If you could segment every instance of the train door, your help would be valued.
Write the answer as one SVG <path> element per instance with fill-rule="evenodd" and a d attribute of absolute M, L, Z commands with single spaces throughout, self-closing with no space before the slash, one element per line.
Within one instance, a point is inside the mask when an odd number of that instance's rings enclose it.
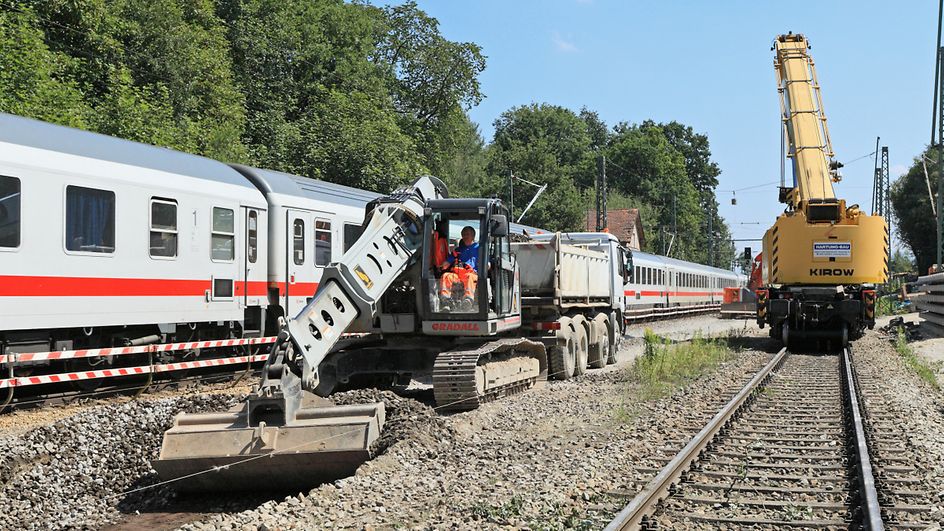
<path fill-rule="evenodd" d="M 313 287 L 315 273 L 314 269 L 313 244 L 310 236 L 312 229 L 312 216 L 310 212 L 293 209 L 287 209 L 286 226 L 286 254 L 285 258 L 286 270 L 285 300 L 284 304 L 287 316 L 292 316 L 304 308 L 308 299 L 314 295 Z"/>
<path fill-rule="evenodd" d="M 266 255 L 260 260 L 259 252 L 260 234 L 264 227 L 263 220 L 264 212 L 258 209 L 243 207 L 244 220 L 242 225 L 244 234 L 242 260 L 243 277 L 239 281 L 240 285 L 236 292 L 242 295 L 241 300 L 244 309 L 243 330 L 244 337 L 255 337 L 262 334 L 264 324 L 263 307 L 265 303 L 262 297 L 266 296 Z"/>

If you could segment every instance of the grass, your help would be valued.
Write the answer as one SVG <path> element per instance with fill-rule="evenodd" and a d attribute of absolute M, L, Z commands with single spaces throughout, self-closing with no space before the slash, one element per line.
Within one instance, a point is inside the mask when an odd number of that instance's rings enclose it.
<path fill-rule="evenodd" d="M 661 398 L 709 371 L 733 356 L 734 352 L 725 338 L 705 338 L 697 335 L 689 342 L 673 343 L 656 335 L 647 329 L 644 336 L 645 344 L 645 354 L 638 358 L 630 369 L 633 382 L 639 384 L 639 398 L 650 400 Z"/>
<path fill-rule="evenodd" d="M 894 348 L 903 359 L 906 365 L 910 367 L 920 378 L 928 383 L 936 390 L 940 390 L 940 385 L 935 374 L 934 370 L 929 363 L 919 357 L 908 342 L 903 330 L 899 330 L 894 342 Z"/>
<path fill-rule="evenodd" d="M 875 306 L 875 316 L 881 316 L 900 315 L 908 312 L 908 310 L 898 299 L 897 295 L 888 295 L 877 298 Z"/>
<path fill-rule="evenodd" d="M 728 338 L 707 338 L 697 335 L 691 341 L 678 343 L 674 343 L 659 336 L 647 329 L 644 336 L 645 350 L 629 369 L 629 379 L 633 385 L 621 403 L 614 411 L 615 421 L 625 424 L 631 423 L 637 416 L 639 403 L 659 399 L 669 395 L 676 390 L 715 368 L 721 363 L 730 359 L 735 355 L 735 351 L 731 346 Z"/>

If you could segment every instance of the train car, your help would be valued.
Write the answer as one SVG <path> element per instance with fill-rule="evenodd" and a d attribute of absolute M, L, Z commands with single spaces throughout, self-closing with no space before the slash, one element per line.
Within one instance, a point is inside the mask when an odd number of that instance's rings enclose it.
<path fill-rule="evenodd" d="M 0 349 L 2 354 L 143 344 L 166 340 L 190 341 L 203 338 L 236 337 L 260 333 L 257 318 L 267 301 L 265 241 L 267 204 L 261 193 L 236 170 L 210 159 L 4 114 L 0 116 Z M 89 363 L 90 358 L 79 358 L 75 363 Z"/>
<path fill-rule="evenodd" d="M 633 251 L 633 273 L 630 281 L 625 287 L 626 305 L 628 309 L 666 308 L 692 306 L 711 305 L 722 301 L 724 287 L 744 285 L 744 277 L 731 271 L 638 251 Z"/>
<path fill-rule="evenodd" d="M 321 279 L 323 268 L 333 261 L 337 261 L 361 234 L 366 204 L 381 195 L 371 192 L 270 170 L 231 165 L 264 194 L 268 207 L 268 298 L 267 329 L 270 334 L 277 333 L 277 317 L 292 316 L 303 308 L 313 296 Z"/>

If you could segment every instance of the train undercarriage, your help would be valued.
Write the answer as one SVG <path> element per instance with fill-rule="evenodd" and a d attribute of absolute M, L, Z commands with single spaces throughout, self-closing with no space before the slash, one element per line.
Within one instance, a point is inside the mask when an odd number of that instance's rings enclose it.
<path fill-rule="evenodd" d="M 757 323 L 762 328 L 769 324 L 771 337 L 781 340 L 785 346 L 791 347 L 799 343 L 809 341 L 828 342 L 842 348 L 862 336 L 866 328 L 873 329 L 875 322 L 875 291 L 873 287 L 853 286 L 782 286 L 757 290 Z"/>

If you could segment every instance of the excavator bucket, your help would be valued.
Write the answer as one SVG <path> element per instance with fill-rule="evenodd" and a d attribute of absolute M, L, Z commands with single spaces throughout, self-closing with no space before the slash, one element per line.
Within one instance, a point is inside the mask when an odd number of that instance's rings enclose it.
<path fill-rule="evenodd" d="M 177 415 L 173 427 L 165 433 L 159 458 L 151 463 L 162 480 L 178 480 L 170 485 L 178 491 L 230 491 L 245 490 L 284 491 L 308 489 L 320 483 L 331 481 L 352 475 L 360 465 L 371 458 L 371 447 L 378 437 L 383 426 L 385 411 L 382 403 L 340 406 L 323 405 L 298 409 L 292 419 L 280 425 L 267 425 L 263 421 L 252 427 L 247 421 L 247 406 L 235 412 Z"/>

